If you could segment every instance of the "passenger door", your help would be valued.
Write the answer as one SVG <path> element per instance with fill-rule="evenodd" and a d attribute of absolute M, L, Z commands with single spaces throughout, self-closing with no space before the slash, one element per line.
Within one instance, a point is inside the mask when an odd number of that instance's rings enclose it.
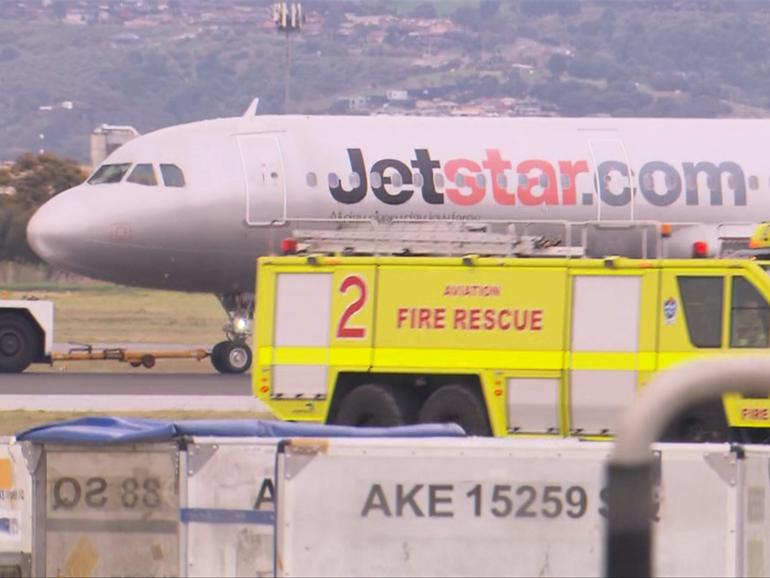
<path fill-rule="evenodd" d="M 237 140 L 241 156 L 246 195 L 246 221 L 248 225 L 282 225 L 286 219 L 286 180 L 281 151 L 278 140 L 275 136 L 261 134 L 237 135 Z"/>

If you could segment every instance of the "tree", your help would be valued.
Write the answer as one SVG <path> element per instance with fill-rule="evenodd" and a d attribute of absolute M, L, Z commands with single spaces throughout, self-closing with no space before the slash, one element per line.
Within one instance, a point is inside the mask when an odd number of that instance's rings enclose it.
<path fill-rule="evenodd" d="M 460 6 L 451 14 L 451 20 L 460 26 L 462 26 L 472 30 L 476 30 L 481 29 L 480 14 L 478 9 L 470 6 Z"/>
<path fill-rule="evenodd" d="M 19 51 L 15 47 L 11 46 L 4 46 L 0 51 L 0 61 L 5 62 L 10 61 L 15 59 L 20 55 Z"/>
<path fill-rule="evenodd" d="M 547 63 L 547 67 L 551 74 L 556 77 L 559 77 L 566 72 L 568 62 L 568 58 L 565 54 L 559 53 L 552 54 Z"/>
<path fill-rule="evenodd" d="M 433 3 L 425 2 L 421 2 L 420 4 L 416 5 L 411 14 L 414 18 L 433 19 L 437 18 L 437 12 Z"/>
<path fill-rule="evenodd" d="M 59 20 L 63 20 L 67 15 L 67 3 L 61 0 L 57 0 L 57 1 L 53 3 L 52 7 L 55 18 Z"/>
<path fill-rule="evenodd" d="M 490 21 L 497 17 L 500 8 L 500 4 L 499 0 L 481 0 L 479 6 L 479 10 L 482 21 Z"/>
<path fill-rule="evenodd" d="M 84 171 L 76 162 L 62 158 L 52 153 L 37 155 L 27 153 L 18 158 L 11 166 L 0 168 L 0 189 L 10 194 L 0 196 L 0 260 L 36 261 L 36 257 L 27 244 L 26 237 L 26 227 L 29 219 L 37 208 L 51 197 L 82 182 L 86 175 Z"/>

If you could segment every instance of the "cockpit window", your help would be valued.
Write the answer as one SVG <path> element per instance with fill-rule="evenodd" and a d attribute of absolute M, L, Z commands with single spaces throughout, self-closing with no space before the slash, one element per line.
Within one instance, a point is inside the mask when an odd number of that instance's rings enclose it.
<path fill-rule="evenodd" d="M 158 184 L 152 164 L 137 164 L 127 179 L 127 182 L 150 186 L 155 186 Z"/>
<path fill-rule="evenodd" d="M 105 164 L 99 167 L 95 173 L 91 177 L 88 181 L 88 183 L 94 185 L 98 184 L 119 183 L 130 167 L 131 163 L 124 163 L 120 164 Z"/>
<path fill-rule="evenodd" d="M 161 164 L 160 167 L 164 183 L 168 187 L 184 187 L 186 183 L 184 175 L 181 169 L 177 166 L 173 164 Z"/>

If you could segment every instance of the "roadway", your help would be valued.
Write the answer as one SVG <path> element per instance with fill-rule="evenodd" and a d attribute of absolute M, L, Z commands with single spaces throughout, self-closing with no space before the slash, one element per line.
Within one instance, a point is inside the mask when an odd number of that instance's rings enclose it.
<path fill-rule="evenodd" d="M 32 371 L 21 374 L 0 374 L 0 411 L 22 410 L 57 411 L 136 411 L 191 410 L 236 411 L 266 413 L 265 407 L 251 395 L 250 374 L 238 375 L 171 373 L 140 374 L 132 373 L 37 373 Z"/>

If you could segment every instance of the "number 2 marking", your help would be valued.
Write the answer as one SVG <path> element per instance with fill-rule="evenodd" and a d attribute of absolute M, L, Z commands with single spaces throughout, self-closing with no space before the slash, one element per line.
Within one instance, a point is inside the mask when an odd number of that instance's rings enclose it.
<path fill-rule="evenodd" d="M 352 287 L 358 288 L 360 292 L 360 296 L 345 309 L 340 319 L 337 331 L 337 337 L 342 339 L 346 338 L 361 339 L 366 336 L 366 327 L 351 327 L 347 325 L 348 322 L 353 315 L 362 309 L 365 303 L 367 295 L 366 285 L 363 279 L 357 276 L 348 276 L 342 282 L 339 289 L 340 293 L 344 294 Z"/>

